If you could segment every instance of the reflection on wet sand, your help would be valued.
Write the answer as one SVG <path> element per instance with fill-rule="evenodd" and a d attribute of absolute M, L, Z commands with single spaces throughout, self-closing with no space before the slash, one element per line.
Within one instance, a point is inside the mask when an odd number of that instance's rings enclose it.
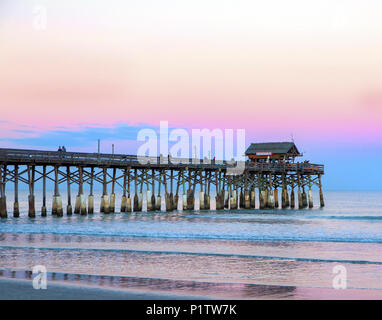
<path fill-rule="evenodd" d="M 260 298 L 265 299 L 278 298 L 285 299 L 292 296 L 296 289 L 294 286 L 276 286 L 247 284 L 217 283 L 176 280 L 148 278 L 96 275 L 74 274 L 56 272 L 47 272 L 47 281 L 65 282 L 76 285 L 93 286 L 126 290 L 139 290 L 178 294 L 186 294 L 198 296 L 206 296 L 219 298 L 244 299 Z M 28 270 L 0 270 L 0 277 L 24 280 L 32 280 L 33 276 L 32 271 Z"/>

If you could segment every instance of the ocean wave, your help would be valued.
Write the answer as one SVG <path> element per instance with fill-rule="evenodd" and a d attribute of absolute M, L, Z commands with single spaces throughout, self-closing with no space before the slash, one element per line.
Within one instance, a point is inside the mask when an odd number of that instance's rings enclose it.
<path fill-rule="evenodd" d="M 372 221 L 381 221 L 382 223 L 382 216 L 350 216 L 352 215 L 346 216 L 339 216 L 334 215 L 330 216 L 306 216 L 302 218 L 316 219 L 320 219 L 337 220 L 353 220 Z"/>
<path fill-rule="evenodd" d="M 186 233 L 181 234 L 160 232 L 156 233 L 122 232 L 114 232 L 103 230 L 63 230 L 55 231 L 38 229 L 40 230 L 17 230 L 17 232 L 9 230 L 2 230 L 7 233 L 32 234 L 75 235 L 98 236 L 107 236 L 131 238 L 141 238 L 148 239 L 146 238 L 159 239 L 180 239 L 203 240 L 226 240 L 259 241 L 270 242 L 277 241 L 300 242 L 333 242 L 356 243 L 382 243 L 382 238 L 356 238 L 334 237 L 309 237 L 287 236 L 258 235 L 244 234 L 220 234 L 208 233 L 210 234 Z"/>
<path fill-rule="evenodd" d="M 225 257 L 245 258 L 250 259 L 277 260 L 289 261 L 308 262 L 335 263 L 365 264 L 373 264 L 382 265 L 382 261 L 359 260 L 341 259 L 330 259 L 316 258 L 302 257 L 280 256 L 255 255 L 249 254 L 224 253 L 208 252 L 179 251 L 177 250 L 139 250 L 135 249 L 113 248 L 90 248 L 68 247 L 54 247 L 32 246 L 11 246 L 7 245 L 3 246 L 0 245 L 0 248 L 4 249 L 39 250 L 66 251 L 87 251 L 110 252 L 124 252 L 128 253 L 151 254 L 164 254 L 171 255 L 175 254 L 180 255 L 208 256 Z"/>

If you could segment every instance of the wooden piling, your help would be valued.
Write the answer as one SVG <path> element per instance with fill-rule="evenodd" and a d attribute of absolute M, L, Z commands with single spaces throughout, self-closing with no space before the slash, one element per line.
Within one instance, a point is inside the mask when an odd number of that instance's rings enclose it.
<path fill-rule="evenodd" d="M 264 199 L 265 194 L 263 190 L 263 178 L 261 174 L 258 174 L 258 185 L 259 203 L 259 209 L 265 209 L 265 197 Z"/>
<path fill-rule="evenodd" d="M 288 189 L 286 187 L 286 206 L 287 208 L 290 207 L 290 201 L 288 193 Z"/>
<path fill-rule="evenodd" d="M 199 208 L 200 210 L 204 210 L 205 209 L 204 200 L 205 200 L 203 188 L 203 182 L 202 169 L 200 172 L 200 185 L 199 202 Z"/>
<path fill-rule="evenodd" d="M 188 184 L 189 186 L 187 197 L 187 210 L 194 210 L 194 194 L 193 190 L 194 190 L 192 181 L 192 177 L 191 170 L 189 170 Z"/>
<path fill-rule="evenodd" d="M 205 207 L 206 210 L 210 210 L 211 207 L 210 202 L 210 186 L 211 172 L 209 171 L 206 172 L 205 189 L 205 199 L 204 203 Z"/>
<path fill-rule="evenodd" d="M 174 202 L 173 187 L 173 178 L 174 180 L 173 170 L 170 170 L 170 190 L 169 201 L 171 209 L 170 211 L 172 211 L 176 209 L 175 206 Z"/>
<path fill-rule="evenodd" d="M 178 210 L 179 200 L 179 191 L 181 179 L 180 176 L 180 171 L 179 171 L 177 176 L 177 180 L 176 193 L 174 199 L 174 209 L 177 210 Z"/>
<path fill-rule="evenodd" d="M 312 187 L 311 177 L 309 175 L 309 183 L 308 198 L 309 208 L 313 208 L 313 202 Z"/>
<path fill-rule="evenodd" d="M 155 191 L 155 172 L 156 171 L 152 170 L 152 184 L 151 186 L 152 190 L 151 199 L 146 200 L 149 201 L 150 201 L 151 205 L 150 204 L 151 210 L 151 211 L 155 211 L 156 209 Z"/>
<path fill-rule="evenodd" d="M 183 211 L 187 210 L 187 193 L 186 195 L 187 191 L 185 185 L 185 178 L 184 174 L 185 170 L 182 170 L 182 190 L 183 194 L 182 199 L 182 209 Z"/>
<path fill-rule="evenodd" d="M 216 205 L 216 210 L 223 210 L 224 208 L 224 196 L 222 190 L 221 184 L 222 184 L 221 170 L 220 169 L 216 172 L 217 186 Z"/>
<path fill-rule="evenodd" d="M 6 200 L 5 189 L 6 173 L 7 167 L 6 165 L 2 165 L 0 168 L 1 169 L 2 167 L 2 170 L 0 170 L 1 175 L 0 176 L 0 218 L 7 218 L 7 211 Z"/>
<path fill-rule="evenodd" d="M 250 208 L 255 209 L 256 205 L 256 199 L 255 188 L 253 185 L 250 192 Z"/>
<path fill-rule="evenodd" d="M 298 179 L 298 207 L 299 209 L 303 209 L 303 202 L 301 190 L 301 187 L 300 174 L 297 175 Z"/>
<path fill-rule="evenodd" d="M 140 211 L 140 213 L 143 209 L 143 193 L 144 177 L 143 169 L 141 169 L 141 178 L 139 186 L 140 186 L 138 196 L 138 211 Z"/>
<path fill-rule="evenodd" d="M 308 192 L 309 208 L 313 208 L 313 198 L 312 191 L 310 188 Z"/>
<path fill-rule="evenodd" d="M 146 204 L 147 212 L 153 211 L 152 210 L 152 194 L 149 185 L 148 170 L 145 170 L 145 174 L 146 190 Z"/>
<path fill-rule="evenodd" d="M 165 203 L 165 208 L 167 212 L 173 211 L 172 210 L 172 206 L 170 198 L 168 191 L 167 180 L 167 173 L 165 169 L 164 172 L 164 176 L 163 174 L 164 179 Z"/>
<path fill-rule="evenodd" d="M 250 209 L 251 206 L 250 201 L 250 194 L 249 190 L 245 190 L 244 193 L 244 205 L 245 209 Z"/>
<path fill-rule="evenodd" d="M 319 180 L 319 184 L 320 200 L 320 207 L 324 207 L 325 206 L 323 193 L 322 189 L 321 176 L 320 173 L 318 176 Z"/>
<path fill-rule="evenodd" d="M 160 170 L 158 180 L 158 193 L 155 206 L 155 210 L 157 211 L 161 211 L 161 179 L 162 173 Z"/>
<path fill-rule="evenodd" d="M 269 182 L 268 193 L 267 200 L 268 198 L 267 204 L 267 208 L 274 209 L 275 207 L 275 200 L 272 187 L 272 176 L 273 175 L 269 174 Z"/>
<path fill-rule="evenodd" d="M 115 190 L 116 172 L 116 168 L 113 168 L 112 179 L 112 191 L 110 195 L 110 212 L 113 213 L 115 212 Z"/>
<path fill-rule="evenodd" d="M 295 198 L 294 189 L 294 185 L 292 184 L 291 188 L 290 203 L 290 208 L 294 209 L 295 207 Z"/>
<path fill-rule="evenodd" d="M 127 195 L 126 208 L 126 212 L 131 212 L 132 210 L 131 201 L 130 184 L 130 168 L 129 166 L 127 173 Z"/>
<path fill-rule="evenodd" d="M 126 192 L 127 182 L 127 171 L 125 168 L 123 171 L 123 192 L 121 202 L 121 206 L 120 211 L 121 213 L 126 212 L 127 202 Z"/>
<path fill-rule="evenodd" d="M 63 215 L 62 201 L 61 197 L 59 193 L 59 185 L 58 170 L 58 166 L 55 166 L 54 169 L 55 180 L 54 183 L 54 192 L 52 208 L 52 215 L 57 215 L 57 217 L 62 217 Z"/>
<path fill-rule="evenodd" d="M 94 202 L 93 187 L 94 169 L 94 167 L 91 167 L 90 176 L 90 181 L 88 201 L 88 214 L 93 214 L 94 212 Z"/>
<path fill-rule="evenodd" d="M 244 195 L 243 193 L 244 207 L 246 209 L 250 209 L 251 206 L 250 201 L 250 191 L 248 189 L 248 173 L 246 170 L 244 176 L 245 181 L 244 182 Z"/>
<path fill-rule="evenodd" d="M 278 190 L 275 186 L 274 193 L 274 206 L 275 208 L 279 208 L 279 199 L 278 194 Z"/>
<path fill-rule="evenodd" d="M 76 200 L 74 212 L 76 214 L 87 215 L 86 202 L 84 195 L 83 186 L 83 169 L 80 165 L 80 167 L 78 167 L 79 179 L 79 185 L 78 194 L 76 198 Z"/>
<path fill-rule="evenodd" d="M 281 207 L 282 209 L 286 209 L 287 207 L 286 202 L 288 195 L 287 190 L 284 186 L 282 190 L 281 201 Z"/>
<path fill-rule="evenodd" d="M 282 176 L 282 188 L 281 205 L 282 209 L 285 209 L 289 206 L 287 205 L 288 193 L 286 183 L 286 177 L 284 173 Z"/>
<path fill-rule="evenodd" d="M 86 201 L 84 193 L 83 180 L 83 167 L 79 167 L 80 173 L 80 214 L 83 215 L 87 215 Z"/>
<path fill-rule="evenodd" d="M 302 196 L 303 208 L 306 208 L 308 205 L 307 198 L 307 194 L 306 194 L 304 186 L 302 188 Z"/>
<path fill-rule="evenodd" d="M 100 212 L 102 212 L 106 214 L 109 214 L 110 212 L 109 199 L 107 192 L 107 169 L 105 168 L 103 168 L 103 192 L 101 200 Z"/>
<path fill-rule="evenodd" d="M 68 216 L 72 215 L 72 210 L 73 212 L 71 201 L 71 181 L 70 166 L 67 166 L 67 176 L 66 174 L 67 182 L 67 206 L 66 211 Z"/>
<path fill-rule="evenodd" d="M 33 218 L 35 218 L 35 206 L 34 187 L 34 181 L 35 171 L 35 167 L 33 166 L 28 165 L 27 167 L 28 177 L 29 194 L 28 199 L 28 217 Z"/>
<path fill-rule="evenodd" d="M 18 190 L 18 165 L 15 165 L 14 168 L 14 178 L 15 176 L 14 185 L 14 202 L 13 217 L 17 218 L 20 215 L 19 210 Z"/>
<path fill-rule="evenodd" d="M 46 217 L 47 215 L 46 198 L 46 166 L 43 166 L 42 181 L 43 179 L 43 195 L 42 200 L 41 215 L 42 217 Z"/>

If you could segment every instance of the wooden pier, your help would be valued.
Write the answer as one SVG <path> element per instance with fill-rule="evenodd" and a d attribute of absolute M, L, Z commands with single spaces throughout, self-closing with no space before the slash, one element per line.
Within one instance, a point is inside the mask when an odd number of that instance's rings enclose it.
<path fill-rule="evenodd" d="M 146 163 L 134 155 L 66 152 L 12 149 L 0 149 L 0 218 L 8 218 L 8 211 L 5 191 L 13 187 L 14 191 L 13 217 L 20 217 L 19 200 L 19 183 L 24 183 L 29 187 L 28 206 L 28 216 L 33 219 L 36 215 L 47 216 L 46 182 L 51 181 L 54 185 L 54 192 L 50 214 L 60 217 L 73 214 L 87 215 L 99 210 L 94 208 L 94 184 L 99 183 L 102 187 L 101 203 L 99 211 L 106 215 L 115 212 L 141 212 L 145 201 L 147 211 L 172 211 L 180 209 L 187 210 L 213 210 L 211 203 L 216 202 L 216 210 L 239 209 L 258 209 L 295 208 L 297 198 L 297 208 L 313 208 L 312 186 L 318 187 L 321 207 L 325 206 L 321 178 L 324 173 L 324 166 L 319 164 L 285 162 L 248 161 L 244 162 L 243 171 L 238 174 L 232 174 L 232 169 L 238 166 L 238 162 L 214 161 L 206 159 L 184 159 L 168 157 L 158 157 L 146 159 Z M 38 211 L 35 207 L 35 186 L 37 182 L 42 183 L 42 207 Z M 59 191 L 66 186 L 67 196 L 65 208 Z M 118 187 L 123 195 L 118 205 L 115 192 Z M 72 194 L 76 190 L 74 206 L 72 204 Z M 199 209 L 195 205 L 195 198 L 199 198 Z M 85 195 L 85 185 L 90 193 Z M 215 201 L 211 201 L 211 195 L 215 195 Z"/>

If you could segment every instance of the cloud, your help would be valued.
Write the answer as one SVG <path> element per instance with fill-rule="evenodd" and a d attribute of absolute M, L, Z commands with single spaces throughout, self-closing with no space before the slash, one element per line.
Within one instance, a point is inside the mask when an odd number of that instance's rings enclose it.
<path fill-rule="evenodd" d="M 157 131 L 155 127 L 147 125 L 130 125 L 126 123 L 119 123 L 118 125 L 107 127 L 88 125 L 76 128 L 71 128 L 59 127 L 52 130 L 42 131 L 30 129 L 12 129 L 0 139 L 2 147 L 6 147 L 7 142 L 11 147 L 25 147 L 43 149 L 47 150 L 51 149 L 55 149 L 60 145 L 65 145 L 67 149 L 82 151 L 88 150 L 90 146 L 97 145 L 98 139 L 109 144 L 115 143 L 122 147 L 125 145 L 123 141 L 130 141 L 129 150 L 136 140 L 136 138 L 139 130 L 143 128 L 150 128 Z"/>

